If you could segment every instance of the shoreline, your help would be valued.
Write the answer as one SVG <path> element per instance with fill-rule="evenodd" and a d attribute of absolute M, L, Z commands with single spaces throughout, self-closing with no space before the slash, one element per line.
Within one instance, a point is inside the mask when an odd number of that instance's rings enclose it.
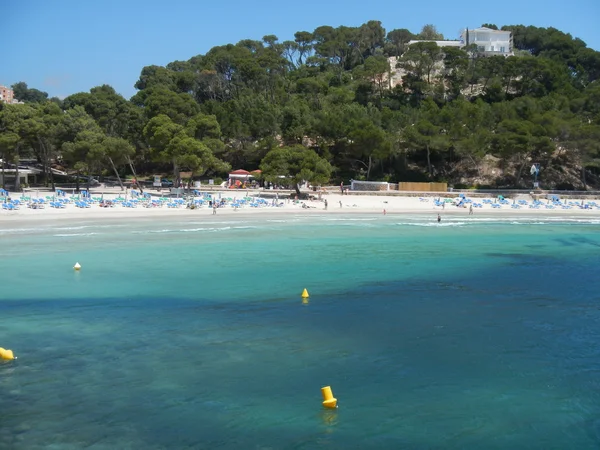
<path fill-rule="evenodd" d="M 322 196 L 329 203 L 326 210 L 323 201 L 318 200 L 309 200 L 296 203 L 280 199 L 281 206 L 245 207 L 235 209 L 230 206 L 216 208 L 216 215 L 208 205 L 194 209 L 188 209 L 184 206 L 177 208 L 169 208 L 165 206 L 148 208 L 141 205 L 135 208 L 127 208 L 120 205 L 109 208 L 101 208 L 96 203 L 87 208 L 80 208 L 68 203 L 64 209 L 51 208 L 47 203 L 43 209 L 32 209 L 23 204 L 15 211 L 0 210 L 0 230 L 7 225 L 24 224 L 31 226 L 38 226 L 50 223 L 56 223 L 89 221 L 110 223 L 115 222 L 160 219 L 188 220 L 193 219 L 205 220 L 209 222 L 223 218 L 255 218 L 260 216 L 271 217 L 326 215 L 338 216 L 342 215 L 405 216 L 430 216 L 434 221 L 440 215 L 443 221 L 444 217 L 480 218 L 515 218 L 558 217 L 576 219 L 600 219 L 600 206 L 585 210 L 573 205 L 570 209 L 545 209 L 546 200 L 539 209 L 532 209 L 527 206 L 516 209 L 510 205 L 494 208 L 485 203 L 482 208 L 473 208 L 473 214 L 469 216 L 469 208 L 459 208 L 449 203 L 443 207 L 435 206 L 432 198 L 422 200 L 416 197 L 384 197 L 380 196 L 328 194 Z M 105 195 L 107 200 L 117 197 L 120 193 Z M 580 204 L 581 200 L 570 202 Z M 302 208 L 303 202 L 308 207 Z"/>

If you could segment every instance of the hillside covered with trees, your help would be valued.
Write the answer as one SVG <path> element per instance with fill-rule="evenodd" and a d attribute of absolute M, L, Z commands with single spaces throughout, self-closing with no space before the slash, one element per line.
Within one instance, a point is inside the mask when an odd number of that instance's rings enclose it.
<path fill-rule="evenodd" d="M 444 181 L 455 186 L 531 187 L 529 168 L 533 162 L 541 165 L 540 180 L 543 188 L 581 189 L 600 186 L 600 52 L 588 48 L 584 42 L 556 29 L 517 25 L 501 28 L 512 31 L 516 56 L 480 57 L 475 49 L 441 48 L 433 43 L 406 44 L 412 39 L 444 39 L 432 25 L 427 25 L 416 35 L 405 29 L 385 30 L 378 21 L 370 21 L 359 27 L 319 27 L 311 32 L 296 32 L 293 41 L 281 41 L 274 35 L 211 48 L 206 54 L 160 66 L 145 66 L 134 86 L 139 91 L 128 101 L 107 84 L 58 100 L 21 82 L 14 86 L 15 97 L 25 103 L 0 106 L 0 155 L 4 166 L 32 157 L 48 172 L 44 183 L 51 183 L 51 166 L 82 175 L 170 174 L 175 180 L 183 170 L 193 177 L 225 177 L 229 169 L 262 169 L 265 178 L 302 173 L 302 177 L 316 183 L 337 183 L 341 180 Z M 401 68 L 402 81 L 392 87 L 391 72 Z"/>

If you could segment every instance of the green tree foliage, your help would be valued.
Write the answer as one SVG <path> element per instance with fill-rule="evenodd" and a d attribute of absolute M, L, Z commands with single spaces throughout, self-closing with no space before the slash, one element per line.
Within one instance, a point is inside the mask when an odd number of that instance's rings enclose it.
<path fill-rule="evenodd" d="M 353 70 L 357 78 L 361 78 L 373 85 L 373 88 L 377 91 L 380 102 L 383 98 L 388 85 L 390 68 L 388 59 L 382 55 L 378 55 L 374 56 L 369 56 L 362 65 L 358 66 Z"/>
<path fill-rule="evenodd" d="M 98 122 L 89 114 L 85 110 L 83 106 L 77 105 L 65 113 L 62 122 L 57 125 L 56 133 L 62 142 L 62 155 L 65 162 L 75 169 L 78 175 L 82 173 L 88 174 L 88 188 L 92 175 L 98 175 L 105 167 L 113 171 L 122 189 L 124 188 L 118 169 L 126 164 L 131 164 L 131 159 L 135 153 L 135 147 L 130 141 L 124 138 L 115 136 L 112 132 L 108 134 Z M 101 120 L 112 115 L 111 113 L 101 114 L 95 109 L 100 120 L 108 130 L 115 132 L 114 127 L 107 121 Z"/>
<path fill-rule="evenodd" d="M 262 171 L 262 175 L 265 180 L 275 183 L 282 183 L 281 177 L 285 177 L 285 181 L 294 185 L 298 195 L 300 195 L 300 184 L 305 181 L 315 185 L 323 184 L 329 181 L 332 172 L 332 168 L 329 162 L 323 158 L 319 157 L 315 151 L 299 145 L 277 148 L 270 151 L 263 159 L 260 167 Z"/>
<path fill-rule="evenodd" d="M 135 153 L 135 149 L 133 145 L 125 139 L 117 137 L 107 136 L 102 142 L 102 146 L 100 149 L 101 154 L 97 156 L 102 160 L 104 158 L 108 161 L 117 178 L 122 190 L 124 189 L 124 187 L 119 172 L 118 168 L 127 164 L 130 162 Z"/>
<path fill-rule="evenodd" d="M 351 143 L 350 148 L 353 154 L 357 159 L 366 169 L 366 179 L 369 180 L 372 168 L 374 163 L 385 159 L 390 155 L 391 148 L 391 144 L 386 132 L 369 119 L 362 119 L 355 124 L 349 134 Z"/>
<path fill-rule="evenodd" d="M 14 87 L 27 105 L 3 105 L 0 111 L 0 150 L 3 160 L 11 164 L 26 156 L 34 156 L 46 169 L 60 161 L 68 170 L 90 175 L 113 173 L 119 178 L 139 168 L 146 174 L 172 171 L 176 181 L 183 169 L 195 176 L 214 173 L 223 176 L 229 167 L 252 169 L 264 166 L 267 180 L 284 175 L 295 183 L 304 180 L 323 183 L 331 177 L 361 179 L 476 181 L 490 176 L 485 164 L 495 161 L 502 178 L 485 182 L 514 187 L 527 185 L 526 169 L 533 160 L 548 168 L 546 181 L 559 184 L 561 175 L 581 171 L 579 185 L 600 184 L 600 157 L 596 143 L 600 127 L 600 54 L 580 40 L 555 29 L 516 25 L 502 27 L 513 33 L 515 56 L 484 57 L 474 48 L 439 47 L 433 42 L 407 43 L 411 40 L 444 40 L 434 25 L 426 25 L 417 33 L 401 28 L 387 32 L 377 20 L 354 27 L 322 25 L 311 31 L 297 31 L 292 40 L 281 42 L 275 34 L 214 47 L 205 54 L 159 66 L 144 66 L 135 85 L 139 92 L 127 101 L 106 84 L 66 98 L 62 103 L 47 100 L 47 95 L 18 82 Z"/>
<path fill-rule="evenodd" d="M 138 119 L 138 112 L 134 106 L 120 95 L 116 93 L 112 87 L 107 85 L 102 85 L 91 89 L 89 93 L 81 93 L 75 94 L 64 99 L 62 108 L 69 109 L 80 105 L 96 122 L 108 136 L 120 137 L 125 138 L 132 137 L 132 129 L 135 125 L 131 123 Z"/>
<path fill-rule="evenodd" d="M 7 166 L 7 161 L 12 160 L 14 156 L 15 149 L 18 149 L 21 140 L 19 134 L 11 130 L 4 129 L 4 130 L 0 135 L 0 154 L 2 161 L 1 172 L 2 170 L 2 187 L 6 190 L 6 185 L 5 170 Z"/>
<path fill-rule="evenodd" d="M 191 118 L 183 125 L 176 123 L 168 116 L 163 113 L 150 119 L 143 132 L 153 151 L 154 158 L 158 161 L 172 163 L 174 179 L 179 183 L 181 169 L 189 170 L 194 174 L 203 175 L 208 169 L 222 172 L 228 170 L 231 166 L 214 155 L 222 149 L 222 144 L 220 140 L 220 128 L 214 116 L 207 116 L 199 114 Z"/>
<path fill-rule="evenodd" d="M 600 69 L 600 53 L 588 48 L 581 39 L 575 38 L 554 28 L 541 28 L 530 26 L 517 25 L 504 27 L 501 29 L 512 31 L 514 46 L 518 49 L 527 51 L 534 56 L 554 60 L 567 67 L 574 77 L 584 85 L 598 78 Z"/>
<path fill-rule="evenodd" d="M 144 102 L 144 110 L 147 118 L 151 119 L 159 115 L 164 114 L 176 123 L 183 124 L 191 117 L 199 112 L 199 106 L 189 94 L 181 93 L 179 94 L 160 86 L 152 88 Z"/>
<path fill-rule="evenodd" d="M 15 189 L 20 190 L 19 163 L 21 158 L 31 153 L 31 146 L 32 142 L 35 138 L 35 130 L 30 129 L 37 115 L 37 111 L 33 106 L 25 104 L 12 104 L 5 105 L 0 113 L 0 133 L 3 137 L 0 141 L 0 150 L 2 150 L 3 170 L 5 166 L 4 161 L 13 165 L 15 169 Z"/>
<path fill-rule="evenodd" d="M 439 33 L 436 27 L 432 24 L 427 24 L 422 27 L 420 32 L 417 36 L 418 39 L 427 40 L 443 40 L 444 38 L 443 34 Z"/>
<path fill-rule="evenodd" d="M 59 106 L 54 102 L 47 102 L 42 104 L 37 104 L 35 108 L 37 113 L 28 121 L 27 125 L 30 131 L 30 138 L 29 143 L 37 160 L 42 166 L 43 176 L 45 185 L 51 182 L 54 189 L 54 179 L 52 169 L 52 162 L 59 154 L 60 143 L 57 139 L 63 117 L 63 113 Z"/>
<path fill-rule="evenodd" d="M 407 43 L 415 37 L 409 30 L 405 29 L 396 29 L 389 32 L 386 37 L 386 44 L 385 48 L 387 55 L 392 56 L 400 57 L 404 53 Z"/>
<path fill-rule="evenodd" d="M 27 83 L 23 82 L 19 82 L 12 85 L 11 87 L 13 90 L 14 98 L 25 103 L 41 103 L 45 102 L 48 98 L 48 93 L 32 88 L 28 87 Z"/>

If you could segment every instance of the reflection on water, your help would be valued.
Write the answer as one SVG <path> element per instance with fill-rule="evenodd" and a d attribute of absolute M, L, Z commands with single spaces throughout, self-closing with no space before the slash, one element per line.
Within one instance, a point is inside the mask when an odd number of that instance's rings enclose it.
<path fill-rule="evenodd" d="M 329 433 L 333 433 L 338 424 L 339 417 L 337 409 L 323 409 L 320 413 L 320 417 L 323 424 L 325 432 Z"/>

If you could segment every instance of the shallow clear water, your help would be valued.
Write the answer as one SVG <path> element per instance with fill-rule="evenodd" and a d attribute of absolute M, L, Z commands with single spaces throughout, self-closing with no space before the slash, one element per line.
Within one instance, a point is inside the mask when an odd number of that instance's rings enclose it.
<path fill-rule="evenodd" d="M 217 448 L 342 448 L 474 449 L 515 448 L 594 449 L 600 447 L 600 289 L 600 229 L 594 221 L 562 219 L 447 219 L 439 226 L 426 217 L 317 215 L 278 218 L 255 216 L 242 219 L 200 217 L 192 221 L 50 224 L 42 229 L 0 227 L 0 347 L 13 349 L 20 359 L 0 364 L 0 448 L 104 449 Z M 331 385 L 340 407 L 334 411 L 322 409 L 320 387 Z M 312 296 L 305 305 L 299 296 L 305 286 Z M 70 269 L 77 260 L 83 267 L 79 274 Z"/>

